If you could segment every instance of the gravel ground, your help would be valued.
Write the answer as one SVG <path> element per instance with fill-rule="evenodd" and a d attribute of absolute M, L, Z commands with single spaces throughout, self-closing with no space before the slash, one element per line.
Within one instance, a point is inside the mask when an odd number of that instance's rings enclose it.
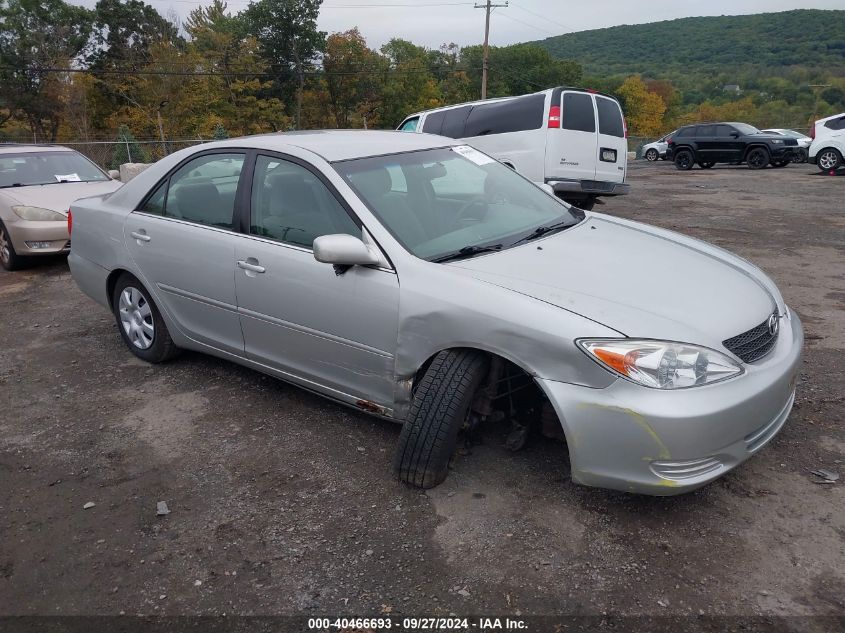
<path fill-rule="evenodd" d="M 817 631 L 829 626 L 806 616 L 845 616 L 845 435 L 843 417 L 845 330 L 845 178 L 816 175 L 811 165 L 753 172 L 734 166 L 678 173 L 672 165 L 635 163 L 630 166 L 631 196 L 610 201 L 596 210 L 669 228 L 722 245 L 759 265 L 773 277 L 806 326 L 807 346 L 794 412 L 781 434 L 761 453 L 714 484 L 682 497 L 651 498 L 579 487 L 570 481 L 565 446 L 549 440 L 535 440 L 523 451 L 511 454 L 503 446 L 503 429 L 492 429 L 470 455 L 459 457 L 446 483 L 425 493 L 406 488 L 391 478 L 391 455 L 400 427 L 335 405 L 279 381 L 217 359 L 188 352 L 172 363 L 152 367 L 132 357 L 122 344 L 111 316 L 78 291 L 63 260 L 49 261 L 22 272 L 0 275 L 0 615 L 291 615 L 532 615 L 747 616 L 797 616 L 788 626 Z M 815 484 L 814 467 L 839 472 L 843 478 L 832 484 Z M 157 518 L 156 502 L 166 500 L 171 514 Z"/>

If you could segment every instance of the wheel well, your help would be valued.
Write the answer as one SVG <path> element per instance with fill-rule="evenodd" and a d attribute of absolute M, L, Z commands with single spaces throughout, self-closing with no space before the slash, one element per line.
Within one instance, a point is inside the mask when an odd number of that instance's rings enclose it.
<path fill-rule="evenodd" d="M 494 353 L 476 348 L 472 348 L 487 355 L 490 360 L 490 374 L 476 396 L 473 408 L 483 415 L 490 415 L 493 410 L 513 409 L 515 404 L 522 411 L 537 413 L 537 420 L 542 426 L 543 436 L 565 439 L 562 425 L 553 407 L 531 373 L 513 361 Z M 424 362 L 413 376 L 412 394 L 436 356 L 446 349 L 435 353 Z M 467 348 L 451 348 L 454 350 Z"/>
<path fill-rule="evenodd" d="M 118 279 L 125 273 L 134 276 L 127 270 L 118 268 L 110 272 L 106 280 L 107 286 L 107 297 L 110 309 L 113 309 L 113 296 L 115 287 Z"/>
<path fill-rule="evenodd" d="M 747 147 L 745 151 L 743 156 L 743 160 L 745 160 L 750 152 L 754 149 L 760 148 L 765 149 L 767 153 L 771 154 L 769 148 L 765 144 L 755 143 L 757 144 L 752 144 Z"/>

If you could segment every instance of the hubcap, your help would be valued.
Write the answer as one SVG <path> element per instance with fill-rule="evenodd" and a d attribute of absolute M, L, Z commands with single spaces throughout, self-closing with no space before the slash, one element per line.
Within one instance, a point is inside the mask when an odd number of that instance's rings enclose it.
<path fill-rule="evenodd" d="M 10 255 L 9 245 L 6 234 L 4 228 L 0 228 L 0 260 L 7 262 L 9 261 Z"/>
<path fill-rule="evenodd" d="M 647 158 L 649 161 L 653 161 L 657 159 L 657 151 L 652 149 L 647 152 Z"/>
<path fill-rule="evenodd" d="M 836 163 L 837 159 L 834 153 L 829 151 L 830 152 L 825 152 L 820 155 L 818 161 L 819 166 L 825 169 L 832 169 Z"/>
<path fill-rule="evenodd" d="M 142 350 L 147 349 L 154 343 L 154 324 L 150 305 L 145 296 L 137 289 L 133 287 L 126 287 L 121 293 L 119 301 L 119 312 L 121 324 L 126 335 L 133 345 Z"/>

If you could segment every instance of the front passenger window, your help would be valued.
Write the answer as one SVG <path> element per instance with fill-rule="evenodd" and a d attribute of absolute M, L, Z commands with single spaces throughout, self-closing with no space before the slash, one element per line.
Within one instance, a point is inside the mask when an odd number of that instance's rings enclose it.
<path fill-rule="evenodd" d="M 324 235 L 345 233 L 361 238 L 361 230 L 322 181 L 309 170 L 295 163 L 266 156 L 257 156 L 252 191 L 250 219 L 250 233 L 312 249 L 314 239 Z"/>
<path fill-rule="evenodd" d="M 176 218 L 200 224 L 233 230 L 235 198 L 239 180 L 244 161 L 244 154 L 210 154 L 194 159 L 180 168 L 171 176 L 164 208 L 164 216 Z"/>

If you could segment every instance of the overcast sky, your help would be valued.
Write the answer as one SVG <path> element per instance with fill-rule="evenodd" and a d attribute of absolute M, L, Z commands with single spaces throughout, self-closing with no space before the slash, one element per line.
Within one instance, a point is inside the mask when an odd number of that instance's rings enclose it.
<path fill-rule="evenodd" d="M 691 16 L 748 14 L 804 8 L 845 9 L 845 0 L 518 0 L 510 0 L 508 8 L 495 8 L 491 22 L 490 44 L 503 45 L 545 38 L 566 32 L 579 31 L 623 24 L 645 23 Z M 484 10 L 473 8 L 473 0 L 324 0 L 319 20 L 320 29 L 329 32 L 343 31 L 357 26 L 372 48 L 377 48 L 393 37 L 399 37 L 433 49 L 451 41 L 463 46 L 483 41 Z M 200 0 L 145 0 L 165 16 L 172 12 L 183 18 L 195 7 L 209 2 Z M 240 11 L 248 4 L 248 0 L 227 0 L 231 12 Z M 96 0 L 81 0 L 80 5 L 93 6 Z M 504 0 L 493 0 L 495 4 L 504 4 Z"/>

